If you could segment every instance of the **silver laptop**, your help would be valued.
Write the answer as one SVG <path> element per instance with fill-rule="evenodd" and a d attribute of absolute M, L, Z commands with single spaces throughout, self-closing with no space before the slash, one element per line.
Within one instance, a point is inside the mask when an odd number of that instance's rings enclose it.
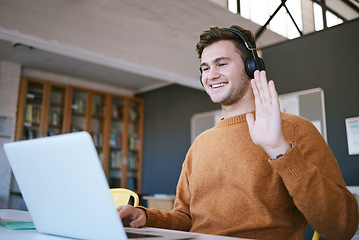
<path fill-rule="evenodd" d="M 55 136 L 15 142 L 4 144 L 5 151 L 31 217 L 37 230 L 42 233 L 80 239 L 131 239 L 130 235 L 134 234 L 136 239 L 183 239 L 190 238 L 189 233 L 171 232 L 166 233 L 155 229 L 132 229 L 124 228 L 116 210 L 109 192 L 109 187 L 97 153 L 91 137 L 87 132 L 77 132 Z M 127 230 L 132 233 L 126 235 Z"/>

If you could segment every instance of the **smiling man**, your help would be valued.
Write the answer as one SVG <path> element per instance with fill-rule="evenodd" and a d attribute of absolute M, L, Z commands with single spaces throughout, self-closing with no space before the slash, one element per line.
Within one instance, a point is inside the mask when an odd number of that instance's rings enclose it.
<path fill-rule="evenodd" d="M 255 51 L 255 42 L 251 32 L 237 26 L 226 28 L 213 27 L 202 33 L 196 47 L 200 59 L 201 83 L 212 101 L 221 105 L 224 118 L 214 127 L 199 135 L 190 148 L 185 159 L 178 184 L 174 209 L 168 212 L 138 207 L 125 206 L 118 209 L 120 217 L 132 227 L 147 226 L 254 239 L 302 239 L 308 222 L 326 239 L 350 239 L 356 232 L 358 221 L 358 207 L 355 198 L 347 189 L 336 160 L 324 139 L 309 121 L 300 117 L 280 112 L 278 97 L 273 81 L 267 81 L 263 60 L 258 57 Z"/>

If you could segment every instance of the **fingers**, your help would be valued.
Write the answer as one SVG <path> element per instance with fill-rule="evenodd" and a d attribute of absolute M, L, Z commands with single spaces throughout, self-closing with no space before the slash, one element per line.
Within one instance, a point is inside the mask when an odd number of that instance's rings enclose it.
<path fill-rule="evenodd" d="M 251 81 L 252 86 L 253 90 L 255 96 L 259 98 L 259 100 L 261 100 L 260 95 L 260 93 L 262 90 L 261 84 L 259 82 L 260 74 L 259 74 L 260 72 L 258 70 L 254 72 L 254 77 Z"/>
<path fill-rule="evenodd" d="M 120 206 L 117 210 L 121 219 L 124 220 L 122 219 L 131 218 L 132 220 L 134 213 L 135 213 L 137 209 L 136 210 L 133 206 L 129 205 L 124 205 L 126 206 Z"/>
<path fill-rule="evenodd" d="M 268 85 L 267 77 L 266 76 L 266 72 L 261 70 L 259 78 L 259 82 L 261 86 L 262 92 L 263 94 L 261 95 L 264 102 L 265 101 L 271 101 L 271 97 L 270 92 Z"/>
<path fill-rule="evenodd" d="M 142 218 L 142 217 L 140 218 L 139 218 L 130 222 L 129 226 L 132 228 L 136 228 L 141 227 L 145 225 L 144 221 L 146 220 Z"/>
<path fill-rule="evenodd" d="M 262 101 L 261 102 L 260 94 L 259 85 L 257 84 L 259 76 L 259 71 L 255 71 L 254 75 L 254 79 L 251 80 L 251 84 L 253 92 L 255 99 L 255 105 L 258 106 L 260 105 Z"/>
<path fill-rule="evenodd" d="M 251 80 L 251 83 L 253 91 L 255 97 L 256 105 L 259 104 L 269 103 L 269 104 L 278 102 L 277 101 L 277 92 L 276 92 L 274 83 L 272 80 L 268 82 L 267 80 L 266 73 L 267 72 L 263 71 L 256 70 L 254 74 L 254 79 Z"/>
<path fill-rule="evenodd" d="M 122 219 L 129 213 L 125 213 L 128 212 L 126 209 L 127 206 L 121 206 L 117 208 L 117 211 L 121 219 Z"/>
<path fill-rule="evenodd" d="M 146 215 L 144 211 L 140 209 L 136 208 L 131 205 L 127 205 L 125 206 L 120 206 L 117 210 L 122 221 L 125 226 L 129 226 L 135 228 L 140 227 L 145 225 L 146 221 Z"/>
<path fill-rule="evenodd" d="M 278 94 L 276 90 L 274 81 L 272 80 L 270 80 L 269 83 L 269 89 L 272 100 L 272 104 L 274 104 L 278 106 L 279 106 L 279 101 Z"/>

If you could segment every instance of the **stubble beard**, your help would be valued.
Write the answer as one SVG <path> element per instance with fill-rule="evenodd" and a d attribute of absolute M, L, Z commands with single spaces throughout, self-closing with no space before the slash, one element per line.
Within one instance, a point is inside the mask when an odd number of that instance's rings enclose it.
<path fill-rule="evenodd" d="M 247 78 L 244 78 L 240 79 L 241 83 L 238 88 L 234 89 L 231 89 L 231 90 L 226 97 L 219 102 L 215 102 L 223 106 L 230 106 L 240 102 L 243 98 L 248 90 L 248 88 L 250 85 L 250 80 L 247 79 Z"/>

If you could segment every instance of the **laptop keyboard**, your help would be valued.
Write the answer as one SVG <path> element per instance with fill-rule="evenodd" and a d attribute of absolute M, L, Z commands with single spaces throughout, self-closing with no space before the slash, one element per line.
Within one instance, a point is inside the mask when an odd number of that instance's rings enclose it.
<path fill-rule="evenodd" d="M 129 239 L 144 238 L 155 238 L 160 237 L 162 236 L 156 235 L 144 234 L 136 233 L 126 232 L 127 236 Z"/>

